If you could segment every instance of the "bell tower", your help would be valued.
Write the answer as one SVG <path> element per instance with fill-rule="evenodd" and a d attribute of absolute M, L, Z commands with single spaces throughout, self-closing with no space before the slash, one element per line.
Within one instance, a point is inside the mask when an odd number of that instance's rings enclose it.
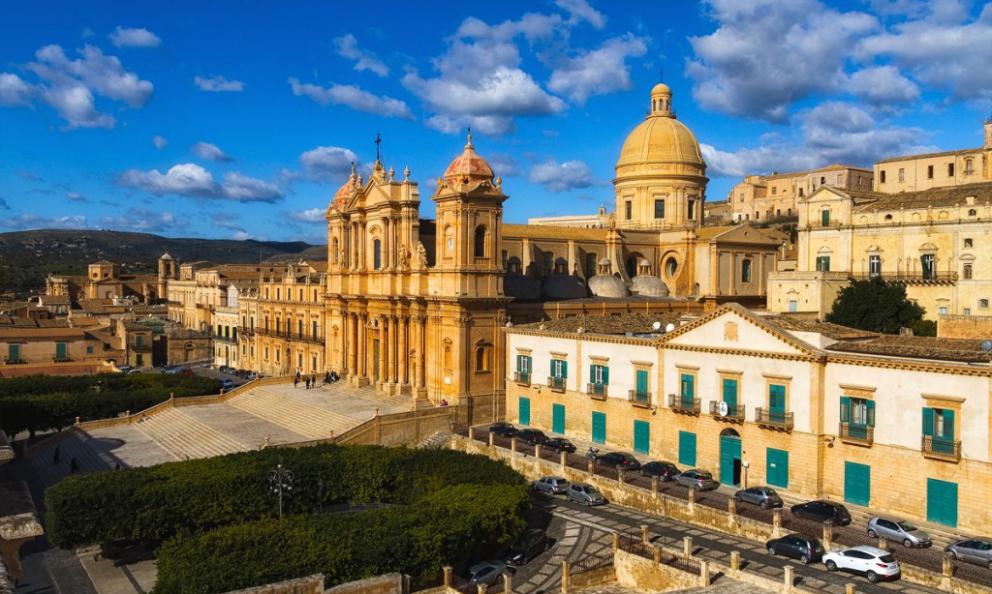
<path fill-rule="evenodd" d="M 439 178 L 433 199 L 437 205 L 436 267 L 432 270 L 439 280 L 431 279 L 431 293 L 442 296 L 499 298 L 503 296 L 503 271 L 499 251 L 502 222 L 502 204 L 508 197 L 501 191 L 501 178 L 496 178 L 488 162 L 475 152 L 470 130 L 464 150 L 448 166 L 443 177 Z"/>

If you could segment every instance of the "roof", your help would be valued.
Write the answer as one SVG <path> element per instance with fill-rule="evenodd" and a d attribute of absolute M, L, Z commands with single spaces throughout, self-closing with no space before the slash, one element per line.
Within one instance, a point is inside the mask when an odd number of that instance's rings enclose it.
<path fill-rule="evenodd" d="M 804 319 L 786 315 L 774 315 L 761 318 L 783 330 L 791 332 L 802 332 L 817 333 L 835 340 L 862 340 L 879 337 L 878 333 L 845 326 L 828 322 Z"/>
<path fill-rule="evenodd" d="M 520 237 L 534 239 L 552 239 L 605 241 L 608 233 L 607 229 L 598 228 L 560 227 L 555 226 L 535 225 L 504 224 L 501 229 L 503 238 Z"/>
<path fill-rule="evenodd" d="M 968 148 L 966 149 L 961 149 L 938 152 L 913 155 L 907 155 L 890 157 L 876 162 L 876 165 L 892 162 L 910 160 L 939 157 L 944 156 L 958 155 L 972 153 L 978 153 L 982 151 L 982 148 Z"/>
<path fill-rule="evenodd" d="M 624 335 L 631 333 L 643 334 L 648 333 L 659 333 L 652 327 L 656 322 L 660 323 L 662 328 L 669 323 L 677 323 L 681 312 L 661 312 L 654 314 L 646 314 L 639 311 L 618 316 L 575 316 L 558 319 L 520 325 L 515 328 L 558 333 L 576 333 L 580 328 L 584 328 L 584 333 L 593 334 Z"/>
<path fill-rule="evenodd" d="M 67 305 L 71 302 L 67 295 L 43 295 L 39 297 L 40 304 L 45 305 Z"/>
<path fill-rule="evenodd" d="M 979 183 L 909 192 L 890 194 L 874 192 L 857 194 L 865 198 L 872 198 L 873 200 L 862 204 L 856 208 L 855 212 L 873 212 L 890 210 L 950 206 L 961 206 L 966 204 L 966 198 L 974 197 L 974 204 L 987 204 L 992 203 L 992 182 Z M 857 193 L 847 192 L 853 196 Z"/>
<path fill-rule="evenodd" d="M 874 339 L 866 341 L 839 342 L 829 346 L 827 350 L 850 353 L 951 361 L 970 363 L 992 363 L 992 353 L 983 350 L 981 346 L 983 339 L 959 339 L 915 336 L 881 335 Z"/>

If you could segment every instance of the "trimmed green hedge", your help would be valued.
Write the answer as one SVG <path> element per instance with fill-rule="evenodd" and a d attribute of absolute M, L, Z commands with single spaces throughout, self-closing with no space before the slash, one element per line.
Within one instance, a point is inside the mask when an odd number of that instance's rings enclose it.
<path fill-rule="evenodd" d="M 284 521 L 268 520 L 222 528 L 195 536 L 174 538 L 163 545 L 157 556 L 158 577 L 153 594 L 209 594 L 254 586 L 322 572 L 328 584 L 336 584 L 399 570 L 411 576 L 414 587 L 423 587 L 437 577 L 440 567 L 448 563 L 459 566 L 490 555 L 522 531 L 528 499 L 524 486 L 498 486 L 460 485 L 443 489 L 411 505 L 359 512 L 290 517 Z"/>
<path fill-rule="evenodd" d="M 219 393 L 220 383 L 214 379 L 176 374 L 98 374 L 86 376 L 49 376 L 39 375 L 5 379 L 0 379 L 0 429 L 11 435 L 24 431 L 34 432 L 55 429 L 59 430 L 72 424 L 77 416 L 84 420 L 111 418 L 127 410 L 137 412 L 168 399 L 171 392 L 178 397 Z"/>
<path fill-rule="evenodd" d="M 417 450 L 371 446 L 343 446 L 326 445 L 299 449 L 271 449 L 197 460 L 168 463 L 152 467 L 71 476 L 45 491 L 47 535 L 51 542 L 64 548 L 121 541 L 139 542 L 154 548 L 178 533 L 198 533 L 215 528 L 275 516 L 278 503 L 270 489 L 269 474 L 279 461 L 294 474 L 293 491 L 283 499 L 285 514 L 308 514 L 337 505 L 373 503 L 411 504 L 446 487 L 459 484 L 524 486 L 523 478 L 506 465 L 483 457 L 447 450 Z"/>

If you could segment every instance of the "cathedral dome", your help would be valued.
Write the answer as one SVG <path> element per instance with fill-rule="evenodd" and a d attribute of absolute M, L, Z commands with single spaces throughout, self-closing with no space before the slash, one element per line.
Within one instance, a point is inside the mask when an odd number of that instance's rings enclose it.
<path fill-rule="evenodd" d="M 360 177 L 356 175 L 355 163 L 352 163 L 352 168 L 351 173 L 348 179 L 336 192 L 332 200 L 332 205 L 340 211 L 344 211 L 347 205 L 348 200 L 353 195 L 356 190 L 360 189 L 361 185 Z"/>
<path fill-rule="evenodd" d="M 675 163 L 705 168 L 705 162 L 702 156 L 698 142 L 687 126 L 677 120 L 671 105 L 671 89 L 663 83 L 659 83 L 651 91 L 650 109 L 646 118 L 629 134 L 622 147 L 616 167 L 619 176 L 622 168 L 627 169 L 631 166 L 666 163 Z"/>
<path fill-rule="evenodd" d="M 631 292 L 636 295 L 650 297 L 669 297 L 669 289 L 663 280 L 658 277 L 649 275 L 638 275 L 632 279 L 631 286 Z"/>
<path fill-rule="evenodd" d="M 591 293 L 596 297 L 615 298 L 620 298 L 627 297 L 629 293 L 623 281 L 615 275 L 595 275 L 588 280 L 588 287 Z"/>
<path fill-rule="evenodd" d="M 444 174 L 444 178 L 457 183 L 464 180 L 481 181 L 491 181 L 495 175 L 488 162 L 482 157 L 476 153 L 473 145 L 470 131 L 467 136 L 467 142 L 462 153 L 456 157 L 448 166 Z"/>

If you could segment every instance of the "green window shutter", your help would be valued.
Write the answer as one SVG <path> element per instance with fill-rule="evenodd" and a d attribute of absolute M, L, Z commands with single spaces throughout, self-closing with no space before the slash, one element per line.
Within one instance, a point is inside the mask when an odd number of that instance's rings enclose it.
<path fill-rule="evenodd" d="M 875 427 L 875 402 L 872 400 L 867 400 L 866 403 L 867 421 L 867 425 L 871 427 Z"/>
<path fill-rule="evenodd" d="M 843 395 L 840 399 L 840 421 L 843 423 L 849 423 L 851 420 L 851 399 Z"/>
<path fill-rule="evenodd" d="M 560 362 L 560 377 L 564 379 L 568 377 L 567 370 L 567 361 L 563 360 L 561 361 Z"/>
<path fill-rule="evenodd" d="M 591 364 L 589 370 L 589 383 L 595 384 L 596 382 L 596 369 L 597 365 Z"/>
<path fill-rule="evenodd" d="M 954 411 L 945 409 L 942 411 L 943 421 L 943 435 L 945 440 L 949 441 L 953 441 L 955 437 L 954 416 L 955 418 Z"/>
<path fill-rule="evenodd" d="M 517 355 L 516 360 L 516 368 L 518 372 L 522 371 L 522 360 L 523 356 L 521 355 Z"/>
<path fill-rule="evenodd" d="M 772 413 L 785 414 L 785 387 L 781 385 L 773 384 L 769 386 L 769 408 Z"/>
<path fill-rule="evenodd" d="M 737 405 L 738 385 L 737 380 L 731 379 L 723 379 L 723 401 L 727 403 L 729 407 L 735 409 Z"/>
<path fill-rule="evenodd" d="M 934 436 L 934 409 L 928 407 L 924 407 L 922 417 L 922 434 L 925 436 Z"/>
<path fill-rule="evenodd" d="M 602 366 L 602 372 L 603 384 L 605 385 L 609 385 L 609 367 L 605 366 Z"/>
<path fill-rule="evenodd" d="M 645 370 L 636 370 L 636 394 L 647 394 L 648 390 L 648 372 Z"/>

